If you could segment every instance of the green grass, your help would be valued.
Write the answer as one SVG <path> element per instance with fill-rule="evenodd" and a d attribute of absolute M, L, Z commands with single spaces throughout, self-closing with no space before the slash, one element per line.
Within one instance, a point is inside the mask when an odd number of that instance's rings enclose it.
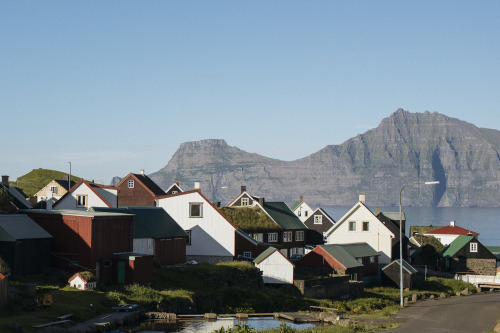
<path fill-rule="evenodd" d="M 249 208 L 243 207 L 223 207 L 218 209 L 226 218 L 239 228 L 243 230 L 275 229 L 279 229 L 280 228 L 276 223 L 271 220 L 267 214 L 263 212 L 260 208 L 256 207 Z"/>
<path fill-rule="evenodd" d="M 285 323 L 281 324 L 278 328 L 259 330 L 253 328 L 246 323 L 236 324 L 234 328 L 223 328 L 213 331 L 213 333 L 351 333 L 356 332 L 363 333 L 379 332 L 397 327 L 397 325 L 389 324 L 378 325 L 377 327 L 369 327 L 360 324 L 346 327 L 340 326 L 335 326 L 331 325 L 304 329 L 296 329 L 289 326 Z"/>
<path fill-rule="evenodd" d="M 45 186 L 52 180 L 61 180 L 69 173 L 52 170 L 39 168 L 40 169 L 34 169 L 28 173 L 18 178 L 17 181 L 11 181 L 10 184 L 18 187 L 22 189 L 25 194 L 29 197 L 33 196 L 37 192 Z M 81 178 L 72 175 L 70 179 L 77 183 Z"/>

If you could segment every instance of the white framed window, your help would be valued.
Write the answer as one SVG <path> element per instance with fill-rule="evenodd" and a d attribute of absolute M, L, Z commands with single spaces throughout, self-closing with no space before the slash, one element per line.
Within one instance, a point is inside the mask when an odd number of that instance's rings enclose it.
<path fill-rule="evenodd" d="M 58 187 L 56 186 L 52 186 L 51 185 L 50 190 L 53 194 L 57 194 L 58 192 Z"/>
<path fill-rule="evenodd" d="M 249 198 L 243 197 L 245 198 L 241 198 L 241 206 L 249 206 Z"/>
<path fill-rule="evenodd" d="M 174 190 L 170 193 L 172 194 L 176 194 L 179 192 L 175 190 Z"/>
<path fill-rule="evenodd" d="M 295 234 L 295 240 L 298 241 L 304 241 L 304 231 L 296 231 Z"/>
<path fill-rule="evenodd" d="M 324 216 L 320 215 L 315 215 L 314 218 L 314 224 L 322 224 L 322 217 Z"/>
<path fill-rule="evenodd" d="M 297 213 L 297 217 L 298 215 L 300 218 L 301 214 L 301 210 L 300 209 Z"/>
<path fill-rule="evenodd" d="M 286 231 L 284 232 L 283 233 L 283 241 L 286 242 L 291 242 L 292 240 L 292 231 Z"/>
<path fill-rule="evenodd" d="M 76 206 L 79 207 L 87 207 L 87 195 L 76 195 Z"/>
<path fill-rule="evenodd" d="M 356 222 L 354 221 L 350 221 L 349 224 L 349 231 L 356 231 Z"/>
<path fill-rule="evenodd" d="M 248 258 L 252 258 L 252 254 L 251 251 L 243 251 L 243 257 Z"/>
<path fill-rule="evenodd" d="M 200 203 L 190 203 L 189 206 L 189 217 L 194 218 L 199 218 L 203 217 L 202 206 L 204 204 Z"/>
<path fill-rule="evenodd" d="M 369 231 L 369 222 L 365 221 L 366 222 L 362 222 L 362 230 L 365 231 Z"/>
<path fill-rule="evenodd" d="M 254 235 L 253 233 L 253 237 L 256 241 L 260 242 L 263 242 L 263 234 L 261 233 L 255 233 Z"/>
<path fill-rule="evenodd" d="M 478 243 L 472 242 L 474 243 L 470 243 L 470 252 L 478 252 Z"/>
<path fill-rule="evenodd" d="M 303 252 L 303 248 L 302 248 L 294 247 L 296 248 L 291 248 L 290 251 L 290 255 L 299 254 L 303 254 L 304 250 Z"/>
<path fill-rule="evenodd" d="M 134 180 L 128 180 L 128 188 L 134 188 Z"/>
<path fill-rule="evenodd" d="M 186 241 L 186 245 L 191 245 L 191 230 L 185 230 L 186 233 L 188 237 L 187 237 Z"/>
<path fill-rule="evenodd" d="M 274 232 L 270 233 L 268 233 L 268 242 L 277 242 L 278 240 L 278 233 Z"/>

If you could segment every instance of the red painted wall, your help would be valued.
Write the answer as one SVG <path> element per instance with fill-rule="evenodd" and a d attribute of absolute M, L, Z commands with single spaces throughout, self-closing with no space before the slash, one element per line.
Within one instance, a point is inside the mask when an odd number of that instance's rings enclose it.
<path fill-rule="evenodd" d="M 155 259 L 160 266 L 176 264 L 186 262 L 186 239 L 182 237 L 183 238 L 170 238 L 161 240 L 159 239 L 155 239 Z"/>

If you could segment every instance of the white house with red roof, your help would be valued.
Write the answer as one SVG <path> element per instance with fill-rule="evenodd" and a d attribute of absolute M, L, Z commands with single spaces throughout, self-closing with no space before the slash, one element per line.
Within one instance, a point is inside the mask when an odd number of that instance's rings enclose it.
<path fill-rule="evenodd" d="M 118 190 L 116 187 L 93 184 L 91 184 L 82 179 L 76 184 L 51 207 L 60 210 L 64 209 L 79 210 L 86 210 L 90 207 L 104 207 L 117 208 L 117 194 Z"/>
<path fill-rule="evenodd" d="M 197 190 L 194 190 L 168 195 L 156 197 L 156 203 L 157 207 L 162 207 L 184 230 L 189 235 L 186 244 L 186 259 L 200 262 L 209 262 L 232 261 L 236 255 L 236 244 L 238 236 L 242 237 L 246 237 L 248 241 L 255 241 L 240 231 L 218 211 L 210 201 Z"/>
<path fill-rule="evenodd" d="M 457 226 L 455 221 L 451 221 L 448 226 L 441 227 L 428 232 L 424 233 L 424 236 L 433 236 L 445 246 L 451 244 L 457 237 L 462 235 L 467 236 L 473 236 L 477 239 L 479 233 Z"/>

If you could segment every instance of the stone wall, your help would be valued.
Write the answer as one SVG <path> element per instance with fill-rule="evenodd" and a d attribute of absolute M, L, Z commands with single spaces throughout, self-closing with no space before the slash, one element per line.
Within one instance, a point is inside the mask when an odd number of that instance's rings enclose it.
<path fill-rule="evenodd" d="M 347 298 L 359 296 L 363 291 L 364 286 L 362 282 L 350 281 L 348 276 L 339 276 L 337 277 L 332 277 L 323 279 L 305 280 L 295 280 L 294 283 L 295 294 L 310 298 Z"/>
<path fill-rule="evenodd" d="M 470 270 L 474 271 L 476 274 L 481 275 L 496 275 L 496 259 L 467 259 L 467 268 Z"/>

